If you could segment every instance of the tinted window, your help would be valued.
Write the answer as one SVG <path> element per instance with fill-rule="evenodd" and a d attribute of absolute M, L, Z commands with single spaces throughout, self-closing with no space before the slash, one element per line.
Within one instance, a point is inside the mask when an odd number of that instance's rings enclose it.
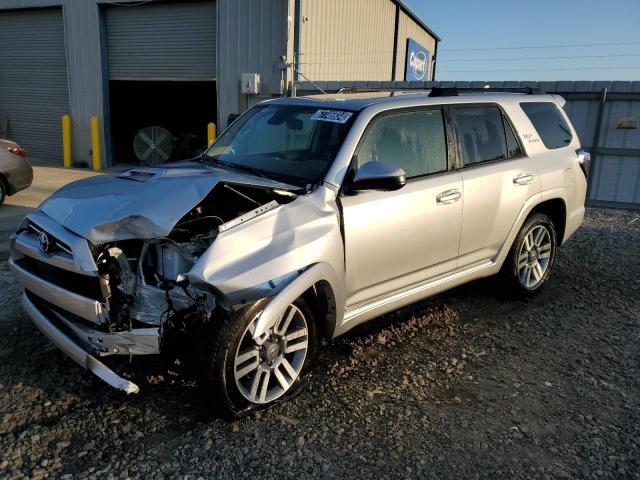
<path fill-rule="evenodd" d="M 460 137 L 463 164 L 467 165 L 507 158 L 507 144 L 502 114 L 498 107 L 471 107 L 454 109 Z"/>
<path fill-rule="evenodd" d="M 528 102 L 520 104 L 525 113 L 531 121 L 545 146 L 550 149 L 560 148 L 568 145 L 572 139 L 571 129 L 565 120 L 559 109 L 554 103 L 542 102 Z"/>
<path fill-rule="evenodd" d="M 403 169 L 409 178 L 447 170 L 447 153 L 443 115 L 441 109 L 428 109 L 430 110 L 406 112 L 384 116 L 374 122 L 368 130 L 358 152 L 358 165 L 362 165 L 368 162 L 383 162 L 393 164 Z"/>
<path fill-rule="evenodd" d="M 503 118 L 503 120 L 506 138 L 507 148 L 507 152 L 508 158 L 512 158 L 516 157 L 523 156 L 522 150 L 509 123 Z"/>

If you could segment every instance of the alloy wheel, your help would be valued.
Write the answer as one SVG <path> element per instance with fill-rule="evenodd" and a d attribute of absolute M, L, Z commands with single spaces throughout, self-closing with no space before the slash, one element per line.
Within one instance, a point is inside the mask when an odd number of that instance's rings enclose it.
<path fill-rule="evenodd" d="M 298 378 L 303 367 L 308 349 L 308 329 L 307 320 L 301 310 L 296 305 L 292 304 L 287 307 L 274 327 L 260 337 L 253 339 L 256 325 L 260 314 L 255 317 L 246 328 L 237 347 L 234 359 L 234 375 L 236 384 L 243 397 L 254 404 L 265 404 L 277 399 L 286 393 Z"/>
<path fill-rule="evenodd" d="M 529 231 L 525 237 L 520 249 L 518 256 L 518 263 L 517 267 L 520 284 L 525 287 L 531 289 L 536 288 L 543 280 L 546 272 L 549 267 L 552 247 L 551 235 L 548 229 L 542 225 L 537 225 Z"/>

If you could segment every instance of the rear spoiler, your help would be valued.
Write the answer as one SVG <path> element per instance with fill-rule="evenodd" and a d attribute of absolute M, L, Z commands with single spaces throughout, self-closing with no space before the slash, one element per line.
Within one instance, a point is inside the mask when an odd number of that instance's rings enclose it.
<path fill-rule="evenodd" d="M 560 107 L 564 107 L 566 103 L 566 102 L 565 98 L 560 95 L 554 94 L 552 96 L 556 101 L 559 105 Z"/>

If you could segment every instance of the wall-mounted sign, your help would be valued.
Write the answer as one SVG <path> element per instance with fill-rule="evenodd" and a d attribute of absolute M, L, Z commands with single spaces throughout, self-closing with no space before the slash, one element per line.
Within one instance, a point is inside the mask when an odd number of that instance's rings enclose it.
<path fill-rule="evenodd" d="M 429 80 L 428 74 L 429 66 L 429 50 L 424 47 L 411 38 L 407 38 L 405 76 L 405 81 L 425 81 Z"/>
<path fill-rule="evenodd" d="M 619 119 L 616 128 L 619 129 L 637 129 L 637 121 L 635 118 L 631 117 L 625 117 Z"/>

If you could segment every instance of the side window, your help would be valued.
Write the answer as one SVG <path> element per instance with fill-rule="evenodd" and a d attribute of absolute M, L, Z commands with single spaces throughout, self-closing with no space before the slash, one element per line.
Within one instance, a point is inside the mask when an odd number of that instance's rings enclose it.
<path fill-rule="evenodd" d="M 383 162 L 393 164 L 401 168 L 405 171 L 407 178 L 415 177 L 447 170 L 447 151 L 443 113 L 441 109 L 427 109 L 420 111 L 415 111 L 386 115 L 374 121 L 366 133 L 357 154 L 358 166 L 371 162 Z"/>
<path fill-rule="evenodd" d="M 512 144 L 510 148 L 514 149 L 513 143 L 518 145 L 510 126 L 504 121 L 501 110 L 497 107 L 489 106 L 485 107 L 464 107 L 455 109 L 455 116 L 459 131 L 463 165 L 470 165 L 483 162 L 505 159 L 510 157 L 507 145 L 508 136 L 506 132 L 507 126 L 510 132 Z"/>
<path fill-rule="evenodd" d="M 523 152 L 521 146 L 517 140 L 512 128 L 508 121 L 503 117 L 503 121 L 506 138 L 507 148 L 507 154 L 508 158 L 514 158 L 518 157 L 523 156 Z"/>
<path fill-rule="evenodd" d="M 531 121 L 545 146 L 549 149 L 554 149 L 564 147 L 571 143 L 572 139 L 572 135 L 571 130 L 564 117 L 555 103 L 547 102 L 524 102 L 519 104 Z"/>

